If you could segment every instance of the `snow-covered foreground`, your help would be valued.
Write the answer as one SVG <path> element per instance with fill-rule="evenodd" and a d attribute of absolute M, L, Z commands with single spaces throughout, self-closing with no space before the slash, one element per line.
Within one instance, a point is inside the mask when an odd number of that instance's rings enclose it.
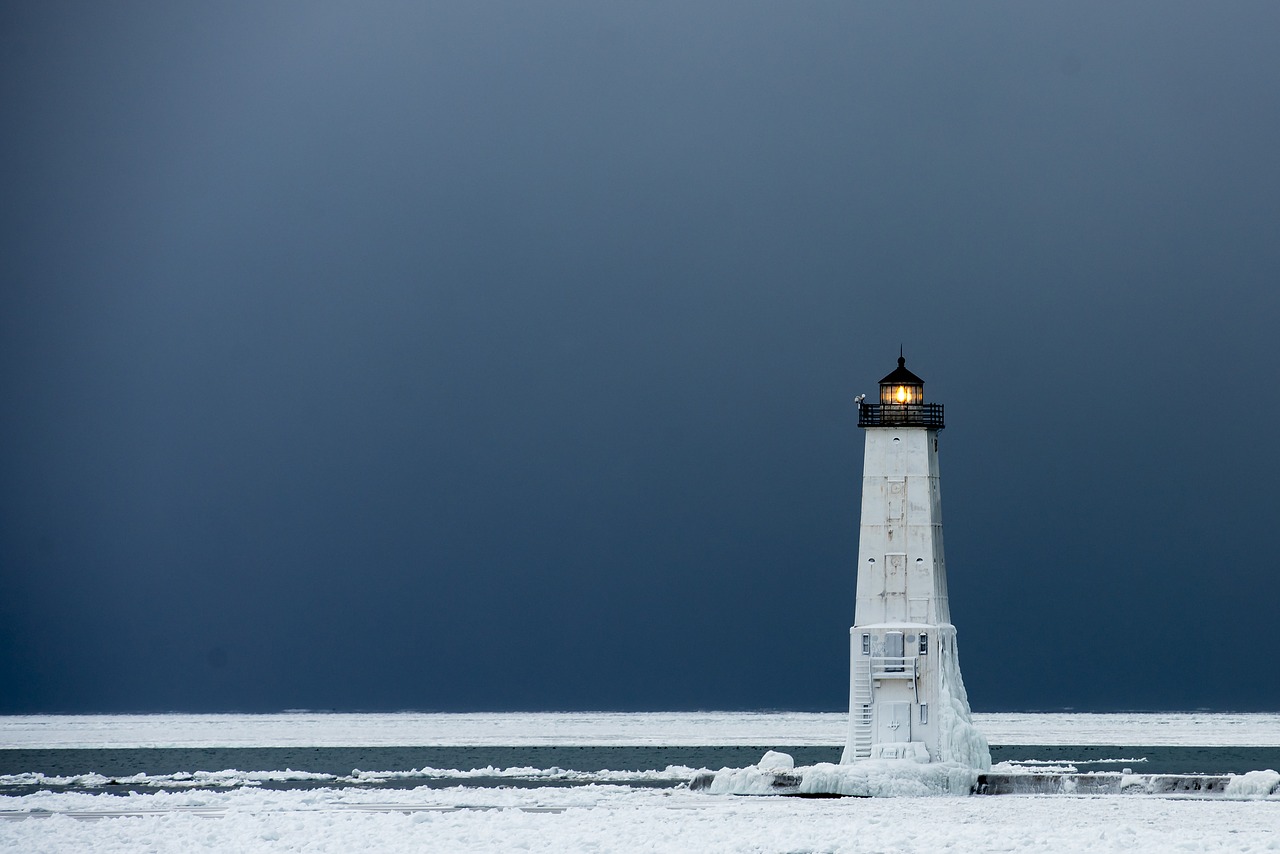
<path fill-rule="evenodd" d="M 1150 798 L 982 797 L 810 800 L 787 798 L 718 797 L 682 790 L 639 790 L 608 785 L 569 789 L 418 789 L 388 793 L 355 790 L 196 792 L 128 796 L 42 793 L 4 800 L 4 810 L 50 809 L 50 816 L 0 821 L 0 850 L 31 852 L 119 852 L 284 851 L 328 852 L 579 851 L 608 852 L 926 852 L 949 851 L 1096 852 L 1125 851 L 1280 852 L 1280 801 L 1205 801 Z"/>
<path fill-rule="evenodd" d="M 844 743 L 848 720 L 844 713 L 748 712 L 659 713 L 445 713 L 333 714 L 302 712 L 258 715 L 237 714 L 83 715 L 0 716 L 0 748 L 84 748 L 174 747 L 515 746 L 726 746 L 738 745 L 836 746 Z M 1015 745 L 1280 746 L 1280 714 L 1161 713 L 1078 714 L 1074 713 L 973 713 L 974 724 L 992 744 Z"/>
<path fill-rule="evenodd" d="M 695 769 L 669 768 L 664 771 L 576 773 L 552 769 L 356 772 L 349 777 L 265 769 L 190 775 L 192 786 L 244 784 L 233 791 L 189 790 L 116 795 L 50 790 L 0 799 L 0 851 L 45 852 L 355 851 L 705 851 L 795 852 L 928 851 L 1165 851 L 1280 852 L 1280 796 L 1253 791 L 1250 799 L 1197 800 L 1136 795 L 1105 797 L 1039 796 L 960 797 L 948 796 L 823 800 L 719 795 L 679 788 L 648 789 L 615 783 L 690 777 Z M 737 713 L 377 714 L 18 716 L 0 718 L 0 748 L 387 746 L 556 746 L 839 745 L 846 727 L 844 714 Z M 1164 714 L 977 714 L 974 721 L 995 743 L 1033 745 L 1280 745 L 1280 715 Z M 470 774 L 490 779 L 477 785 L 442 788 L 366 789 L 370 779 L 465 778 Z M 570 787 L 507 788 L 504 776 L 589 783 Z M 333 788 L 271 790 L 251 786 L 299 781 Z M 166 786 L 183 785 L 183 775 L 159 775 Z M 40 784 L 20 774 L 9 783 Z"/>

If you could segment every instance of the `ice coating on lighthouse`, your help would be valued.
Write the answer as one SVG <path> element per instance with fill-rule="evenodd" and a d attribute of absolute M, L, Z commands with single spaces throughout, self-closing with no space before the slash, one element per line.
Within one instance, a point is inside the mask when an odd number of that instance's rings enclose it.
<path fill-rule="evenodd" d="M 987 740 L 972 726 L 969 704 L 959 668 L 956 632 L 950 616 L 943 546 L 937 436 L 944 426 L 942 405 L 925 401 L 923 380 L 907 369 L 900 355 L 897 368 L 881 380 L 878 402 L 858 401 L 860 427 L 866 430 L 855 613 L 850 635 L 851 648 L 849 728 L 842 765 L 871 760 L 908 759 L 923 763 L 953 763 L 984 771 L 991 766 Z"/>

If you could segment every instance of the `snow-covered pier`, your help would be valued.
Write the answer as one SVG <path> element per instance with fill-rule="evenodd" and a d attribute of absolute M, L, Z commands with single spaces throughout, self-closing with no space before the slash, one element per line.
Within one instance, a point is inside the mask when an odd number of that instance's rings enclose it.
<path fill-rule="evenodd" d="M 1142 795 L 1204 797 L 1254 798 L 1280 795 L 1280 773 L 1268 770 L 1236 775 L 1172 775 L 1113 772 L 1075 773 L 979 773 L 969 788 L 969 795 Z M 740 770 L 702 773 L 691 780 L 690 787 L 693 791 L 724 792 L 745 795 L 775 795 L 805 797 L 871 797 L 907 786 L 923 785 L 934 787 L 936 794 L 960 794 L 953 776 L 931 780 L 916 775 L 897 775 L 890 769 L 853 779 L 845 775 L 833 775 L 819 767 L 816 775 L 807 774 L 811 769 L 749 769 Z"/>
<path fill-rule="evenodd" d="M 980 773 L 972 793 L 981 795 L 1028 794 L 1108 795 L 1129 794 L 1192 796 L 1263 797 L 1280 793 L 1280 774 L 1273 771 L 1259 771 L 1238 775 L 1172 775 L 1105 772 L 1082 773 Z"/>

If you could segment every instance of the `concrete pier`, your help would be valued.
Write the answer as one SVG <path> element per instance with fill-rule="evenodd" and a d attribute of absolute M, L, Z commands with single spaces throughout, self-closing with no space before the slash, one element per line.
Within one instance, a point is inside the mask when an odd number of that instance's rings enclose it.
<path fill-rule="evenodd" d="M 1015 774 L 985 773 L 979 775 L 973 794 L 984 795 L 1025 794 L 1110 795 L 1132 794 L 1221 796 L 1232 779 L 1231 775 L 1150 775 L 1113 773 L 1019 773 Z"/>
<path fill-rule="evenodd" d="M 1171 797 L 1195 797 L 1208 798 L 1229 796 L 1228 786 L 1239 777 L 1231 775 L 1163 775 L 1116 773 L 988 773 L 980 773 L 971 793 L 975 795 L 1052 795 L 1085 796 L 1108 795 L 1149 795 Z M 801 792 L 802 769 L 775 772 L 767 794 L 804 797 L 842 797 L 836 793 Z M 703 772 L 690 781 L 690 789 L 696 791 L 708 790 L 715 776 L 714 772 Z M 1248 796 L 1263 797 L 1280 795 L 1280 782 L 1266 792 L 1249 792 Z"/>

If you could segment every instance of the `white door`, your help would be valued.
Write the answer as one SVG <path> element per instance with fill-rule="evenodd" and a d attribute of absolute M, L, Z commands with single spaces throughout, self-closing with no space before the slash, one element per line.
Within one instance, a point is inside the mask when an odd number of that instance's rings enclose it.
<path fill-rule="evenodd" d="M 909 742 L 911 738 L 911 704 L 907 702 L 877 704 L 877 743 Z"/>

